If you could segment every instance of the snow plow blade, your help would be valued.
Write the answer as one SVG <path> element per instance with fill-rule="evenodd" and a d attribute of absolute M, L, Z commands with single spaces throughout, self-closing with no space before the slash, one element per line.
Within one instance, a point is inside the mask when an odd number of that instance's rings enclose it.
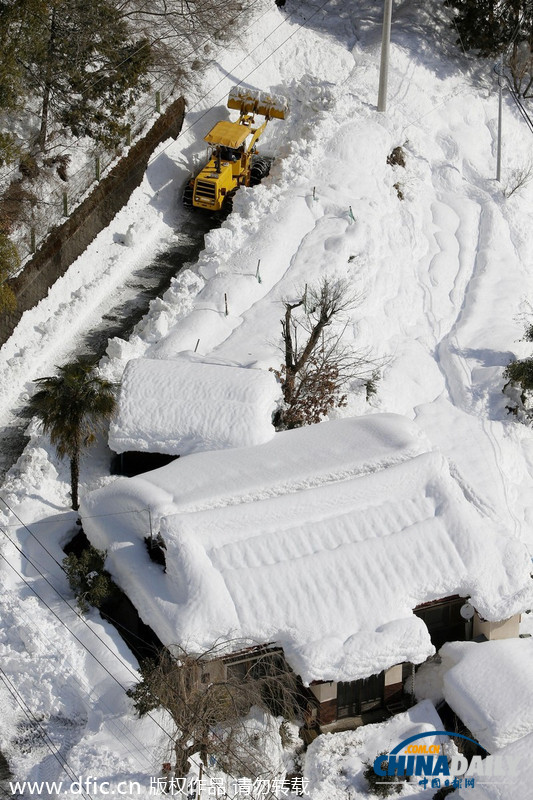
<path fill-rule="evenodd" d="M 227 105 L 229 108 L 239 110 L 241 114 L 258 114 L 270 118 L 284 119 L 288 116 L 289 110 L 286 98 L 247 88 L 236 86 L 230 91 Z"/>

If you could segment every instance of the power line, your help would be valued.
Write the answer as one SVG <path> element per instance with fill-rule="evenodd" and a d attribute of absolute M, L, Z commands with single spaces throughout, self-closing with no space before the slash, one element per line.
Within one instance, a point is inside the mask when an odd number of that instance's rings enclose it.
<path fill-rule="evenodd" d="M 88 703 L 90 708 L 94 704 L 95 688 L 89 685 L 87 681 L 82 681 L 81 676 L 70 660 L 66 656 L 64 651 L 60 651 L 57 642 L 48 636 L 42 629 L 38 628 L 34 621 L 27 616 L 19 603 L 16 610 L 17 618 L 20 615 L 25 622 L 34 630 L 34 635 L 41 640 L 46 639 L 46 646 L 55 651 L 68 664 L 72 671 L 70 678 L 77 683 L 80 691 Z M 141 756 L 150 767 L 152 763 L 145 753 L 146 748 L 145 743 L 140 740 L 133 730 L 123 723 L 119 726 L 118 722 L 113 716 L 112 710 L 104 698 L 98 696 L 98 703 L 103 706 L 110 712 L 110 716 L 106 720 L 107 724 L 115 728 L 119 737 L 130 740 L 132 749 L 129 753 L 136 752 Z M 137 763 L 141 763 L 137 758 Z"/>
<path fill-rule="evenodd" d="M 234 85 L 239 86 L 293 37 L 299 32 L 305 23 L 300 23 L 294 31 L 269 54 L 263 59 L 251 70 Z M 214 108 L 224 100 L 226 95 L 224 94 L 211 106 L 206 110 L 185 130 L 182 129 L 174 141 L 176 141 L 183 135 L 189 131 Z M 246 60 L 252 52 L 263 43 L 284 24 L 289 20 L 285 20 L 272 31 L 266 39 L 254 48 L 233 67 L 232 71 Z M 306 24 L 317 15 L 331 0 L 325 0 L 305 21 Z M 193 108 L 211 92 L 215 88 L 228 77 L 229 72 L 222 78 L 190 108 Z M 171 142 L 148 161 L 148 166 L 154 162 L 162 152 L 164 152 L 175 143 Z"/>
<path fill-rule="evenodd" d="M 213 37 L 227 29 L 227 25 L 225 25 L 214 31 L 213 36 L 209 36 L 189 52 L 183 56 L 182 61 L 184 62 L 199 51 L 207 42 L 213 41 Z M 79 136 L 73 140 L 70 145 L 65 147 L 58 155 L 61 156 L 69 153 L 73 146 L 84 138 L 84 136 Z M 244 14 L 254 7 L 254 3 L 252 2 L 241 10 L 236 16 L 232 18 L 228 24 L 231 24 Z M 248 30 L 267 14 L 272 10 L 268 7 L 244 32 Z M 81 94 L 85 94 L 90 89 L 103 79 L 103 76 L 87 86 Z M 18 171 L 18 167 L 6 172 L 4 177 L 8 177 Z M 115 65 L 114 68 L 117 68 L 131 57 L 131 53 L 127 58 Z M 80 168 L 77 172 L 72 174 L 69 179 L 70 181 L 84 169 Z M 145 47 L 146 43 L 137 50 L 134 55 Z M 173 85 L 176 83 L 169 81 L 167 85 Z M 154 39 L 153 44 L 158 40 Z M 213 62 L 211 59 L 208 64 Z"/>
<path fill-rule="evenodd" d="M 0 666 L 0 679 L 4 684 L 31 723 L 37 728 L 42 738 L 45 745 L 55 759 L 71 779 L 76 780 L 77 777 L 71 769 L 66 759 L 55 749 L 56 745 L 51 738 L 38 719 L 31 710 L 21 695 Z M 84 791 L 84 796 L 92 800 L 92 796 Z"/>
<path fill-rule="evenodd" d="M 102 663 L 96 656 L 68 626 L 23 576 L 15 568 L 1 552 L 0 556 L 48 609 L 104 670 L 120 687 L 127 694 L 127 690 L 116 677 Z M 101 637 L 92 630 L 84 618 L 77 612 L 72 607 L 59 591 L 55 588 L 29 557 L 14 543 L 4 530 L 0 528 L 6 537 L 15 548 L 34 568 L 38 573 L 78 617 L 118 660 L 118 655 L 111 650 Z M 174 737 L 166 731 L 149 711 L 146 715 L 153 721 L 168 738 L 174 745 Z M 249 765 L 228 746 L 228 752 L 249 772 Z M 211 735 L 222 742 L 223 738 L 214 730 Z M 126 667 L 137 680 L 137 675 L 126 665 L 121 661 L 121 665 Z M 233 797 L 224 792 L 225 797 L 229 800 L 235 800 L 235 796 Z M 208 777 L 212 777 L 204 766 L 204 772 Z M 275 797 L 274 792 L 268 792 L 270 797 Z M 20 523 L 31 533 L 25 524 Z M 250 755 L 250 751 L 246 748 L 246 752 Z M 260 776 L 254 776 L 257 780 Z M 185 703 L 186 708 L 190 707 Z"/>

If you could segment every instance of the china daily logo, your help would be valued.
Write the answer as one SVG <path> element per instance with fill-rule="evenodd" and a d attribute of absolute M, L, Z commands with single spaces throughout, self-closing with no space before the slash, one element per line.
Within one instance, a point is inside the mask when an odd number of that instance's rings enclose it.
<path fill-rule="evenodd" d="M 381 754 L 374 759 L 373 770 L 378 777 L 420 777 L 419 783 L 425 787 L 429 785 L 433 787 L 450 786 L 469 788 L 474 787 L 475 782 L 484 783 L 486 778 L 511 778 L 515 773 L 515 764 L 510 757 L 492 756 L 489 761 L 479 756 L 473 756 L 470 760 L 461 754 L 448 757 L 442 751 L 441 744 L 414 743 L 428 737 L 443 736 L 466 739 L 487 752 L 478 742 L 464 735 L 446 731 L 430 731 L 413 736 L 403 741 L 388 754 Z"/>

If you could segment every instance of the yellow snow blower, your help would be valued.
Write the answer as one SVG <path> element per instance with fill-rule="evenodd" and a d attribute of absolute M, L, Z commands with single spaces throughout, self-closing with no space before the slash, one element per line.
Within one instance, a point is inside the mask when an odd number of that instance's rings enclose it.
<path fill-rule="evenodd" d="M 184 191 L 183 204 L 187 207 L 204 209 L 214 212 L 223 209 L 231 210 L 232 198 L 240 185 L 251 186 L 258 184 L 269 172 L 271 161 L 267 158 L 259 156 L 256 144 L 270 118 L 285 119 L 289 111 L 286 99 L 255 90 L 235 87 L 230 91 L 227 104 L 228 108 L 238 110 L 240 114 L 237 122 L 219 121 L 204 138 L 211 149 L 208 162 L 195 177 L 191 177 Z M 265 116 L 265 120 L 261 125 L 255 127 L 255 115 Z"/>

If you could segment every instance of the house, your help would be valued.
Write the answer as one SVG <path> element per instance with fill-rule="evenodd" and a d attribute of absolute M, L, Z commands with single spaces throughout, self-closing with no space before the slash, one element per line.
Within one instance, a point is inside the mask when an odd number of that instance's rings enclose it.
<path fill-rule="evenodd" d="M 108 551 L 107 567 L 135 605 L 143 619 L 166 645 L 176 643 L 200 653 L 217 641 L 226 640 L 232 665 L 254 659 L 253 645 L 281 648 L 287 661 L 309 689 L 310 713 L 322 727 L 389 702 L 401 692 L 405 676 L 434 653 L 444 637 L 471 638 L 482 619 L 495 626 L 504 622 L 512 633 L 520 613 L 531 606 L 533 598 L 529 556 L 524 546 L 477 510 L 451 475 L 443 455 L 433 449 L 413 422 L 392 413 L 340 420 L 276 434 L 272 440 L 259 446 L 194 454 L 146 475 L 117 481 L 85 498 L 81 511 L 84 528 L 94 546 Z M 150 561 L 143 539 L 157 530 L 165 544 L 166 572 Z"/>
<path fill-rule="evenodd" d="M 129 361 L 122 377 L 117 416 L 110 425 L 109 440 L 110 449 L 121 456 L 119 473 L 134 474 L 169 462 L 176 457 L 200 451 L 257 445 L 266 442 L 274 436 L 272 417 L 281 397 L 280 386 L 273 374 L 265 370 L 244 368 L 217 363 L 206 363 L 192 353 L 178 355 L 174 359 L 142 358 Z M 140 469 L 131 469 L 132 464 L 140 463 Z"/>

